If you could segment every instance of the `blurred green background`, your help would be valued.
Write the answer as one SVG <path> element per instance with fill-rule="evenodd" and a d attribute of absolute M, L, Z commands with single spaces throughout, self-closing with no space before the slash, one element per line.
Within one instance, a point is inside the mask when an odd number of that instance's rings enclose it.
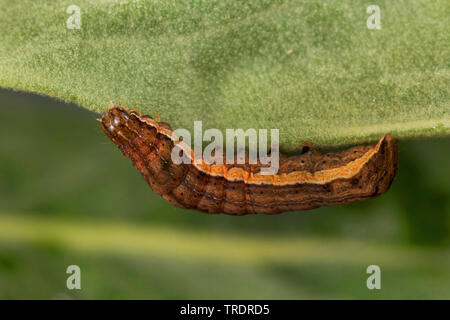
<path fill-rule="evenodd" d="M 105 136 L 95 120 L 98 116 L 75 106 L 39 96 L 0 90 L 0 299 L 30 298 L 45 299 L 73 298 L 94 299 L 137 298 L 160 299 L 248 299 L 361 298 L 365 299 L 398 298 L 413 299 L 450 298 L 450 164 L 450 138 L 399 142 L 400 167 L 398 175 L 389 192 L 376 199 L 360 203 L 271 216 L 253 216 L 235 217 L 223 215 L 212 216 L 173 207 L 151 191 L 132 165 Z M 82 290 L 66 289 L 66 267 L 72 264 L 80 265 Z M 366 286 L 366 267 L 373 264 L 381 266 L 381 290 L 368 290 Z"/>

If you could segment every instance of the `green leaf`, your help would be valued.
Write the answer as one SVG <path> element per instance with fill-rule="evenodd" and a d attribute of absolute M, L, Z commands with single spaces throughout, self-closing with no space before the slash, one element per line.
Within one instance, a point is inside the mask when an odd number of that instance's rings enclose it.
<path fill-rule="evenodd" d="M 337 1 L 237 0 L 107 1 L 66 1 L 38 0 L 12 1 L 0 0 L 0 86 L 35 92 L 73 102 L 100 113 L 112 102 L 120 102 L 149 114 L 159 111 L 163 120 L 175 127 L 193 128 L 193 120 L 203 120 L 203 128 L 279 128 L 281 149 L 296 150 L 304 139 L 322 145 L 340 145 L 371 140 L 388 131 L 400 137 L 449 135 L 450 130 L 449 79 L 449 10 L 447 1 L 410 0 L 396 1 L 371 1 L 381 8 L 381 29 L 367 29 L 367 1 L 341 0 Z M 81 9 L 81 29 L 67 29 L 67 21 L 71 15 L 65 11 L 74 3 Z"/>

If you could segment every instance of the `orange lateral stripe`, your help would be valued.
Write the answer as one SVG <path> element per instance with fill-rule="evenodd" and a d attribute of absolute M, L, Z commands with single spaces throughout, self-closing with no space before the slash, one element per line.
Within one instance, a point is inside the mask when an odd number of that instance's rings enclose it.
<path fill-rule="evenodd" d="M 220 164 L 210 165 L 203 161 L 198 164 L 194 163 L 194 154 L 191 148 L 187 144 L 182 141 L 177 141 L 172 131 L 164 128 L 159 127 L 158 123 L 151 119 L 141 117 L 135 112 L 130 113 L 135 116 L 141 121 L 157 129 L 157 131 L 171 139 L 175 144 L 184 150 L 185 154 L 189 156 L 192 164 L 199 170 L 209 175 L 217 177 L 222 177 L 229 181 L 235 182 L 240 181 L 250 184 L 290 185 L 307 183 L 312 184 L 325 184 L 335 180 L 344 178 L 347 179 L 357 174 L 364 166 L 378 151 L 386 135 L 383 134 L 376 146 L 368 151 L 359 158 L 352 161 L 341 167 L 317 171 L 312 174 L 307 171 L 296 171 L 288 174 L 274 175 L 251 174 L 241 168 L 234 168 L 227 170 L 226 165 Z"/>

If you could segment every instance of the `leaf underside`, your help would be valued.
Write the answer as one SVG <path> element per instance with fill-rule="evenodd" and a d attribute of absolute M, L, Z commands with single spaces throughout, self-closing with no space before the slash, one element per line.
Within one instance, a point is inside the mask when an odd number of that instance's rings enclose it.
<path fill-rule="evenodd" d="M 125 104 L 145 114 L 154 115 L 156 111 L 174 128 L 193 129 L 193 120 L 203 120 L 203 128 L 255 128 L 280 129 L 280 149 L 288 151 L 298 150 L 303 140 L 324 146 L 334 146 L 371 141 L 386 133 L 392 133 L 399 138 L 448 135 L 450 131 L 449 76 L 449 7 L 446 1 L 409 0 L 397 1 L 372 1 L 381 8 L 381 30 L 366 28 L 368 1 L 341 0 L 331 1 L 287 1 L 283 0 L 215 1 L 75 1 L 81 10 L 81 29 L 68 29 L 65 24 L 70 15 L 65 11 L 72 2 L 38 0 L 12 1 L 0 0 L 0 86 L 39 93 L 75 103 L 97 112 L 105 110 L 111 101 Z"/>

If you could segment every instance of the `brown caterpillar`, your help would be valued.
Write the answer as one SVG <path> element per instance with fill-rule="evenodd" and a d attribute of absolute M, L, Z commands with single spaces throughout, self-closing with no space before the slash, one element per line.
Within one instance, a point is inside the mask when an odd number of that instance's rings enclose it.
<path fill-rule="evenodd" d="M 344 151 L 324 154 L 315 149 L 305 148 L 302 154 L 288 157 L 281 155 L 278 173 L 274 175 L 263 175 L 259 173 L 261 166 L 245 164 L 240 165 L 196 163 L 176 165 L 171 159 L 171 152 L 174 145 L 182 142 L 176 141 L 168 124 L 156 121 L 151 118 L 121 107 L 114 106 L 103 113 L 101 120 L 103 130 L 119 148 L 125 156 L 129 157 L 153 190 L 175 206 L 210 213 L 224 213 L 232 215 L 241 215 L 257 213 L 266 214 L 276 214 L 287 211 L 305 210 L 330 205 L 351 203 L 376 197 L 388 190 L 396 174 L 398 166 L 397 142 L 390 135 L 383 134 L 377 144 L 370 146 L 357 146 Z M 194 153 L 187 147 L 192 158 Z"/>

